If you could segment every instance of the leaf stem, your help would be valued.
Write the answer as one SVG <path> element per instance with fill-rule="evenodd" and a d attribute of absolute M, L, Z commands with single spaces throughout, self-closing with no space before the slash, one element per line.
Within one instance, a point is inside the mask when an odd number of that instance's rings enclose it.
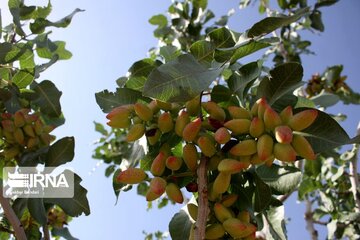
<path fill-rule="evenodd" d="M 20 221 L 16 215 L 10 204 L 10 203 L 9 199 L 4 197 L 3 194 L 3 189 L 1 185 L 0 188 L 0 203 L 6 216 L 14 230 L 14 234 L 17 240 L 27 240 L 24 229 Z"/>
<path fill-rule="evenodd" d="M 198 186 L 199 192 L 198 190 L 199 195 L 198 202 L 198 215 L 196 223 L 195 234 L 195 240 L 201 240 L 205 239 L 205 230 L 208 216 L 209 212 L 208 201 L 207 177 L 207 166 L 208 158 L 203 155 L 202 156 L 200 160 L 200 164 L 197 170 L 198 180 Z"/>

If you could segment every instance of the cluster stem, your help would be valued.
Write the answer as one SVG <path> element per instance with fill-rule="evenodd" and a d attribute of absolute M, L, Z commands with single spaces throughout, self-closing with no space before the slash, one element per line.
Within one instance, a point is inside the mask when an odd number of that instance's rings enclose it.
<path fill-rule="evenodd" d="M 205 230 L 207 221 L 208 213 L 209 215 L 208 198 L 207 177 L 207 166 L 208 158 L 203 155 L 202 156 L 200 160 L 200 164 L 197 170 L 198 180 L 199 197 L 198 198 L 198 214 L 196 223 L 195 234 L 195 240 L 201 240 L 205 239 Z"/>

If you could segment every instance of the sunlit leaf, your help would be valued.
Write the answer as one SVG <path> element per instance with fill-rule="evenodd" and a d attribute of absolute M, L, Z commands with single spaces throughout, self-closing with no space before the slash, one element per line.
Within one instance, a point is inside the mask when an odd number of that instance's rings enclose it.
<path fill-rule="evenodd" d="M 266 220 L 268 221 L 269 227 L 269 231 L 266 237 L 267 240 L 287 240 L 286 228 L 285 221 L 285 211 L 284 206 L 279 206 L 281 207 L 271 207 L 265 214 Z"/>
<path fill-rule="evenodd" d="M 262 180 L 279 194 L 285 194 L 290 193 L 295 190 L 300 182 L 302 176 L 301 171 L 297 168 L 289 166 L 279 166 L 274 164 L 270 167 L 268 167 L 263 165 L 257 168 L 256 171 L 257 174 Z"/>
<path fill-rule="evenodd" d="M 119 88 L 114 92 L 110 92 L 107 90 L 105 90 L 101 92 L 95 94 L 97 104 L 99 105 L 103 112 L 107 113 L 111 111 L 114 108 L 118 106 L 137 103 L 138 99 L 146 99 L 147 98 L 143 98 L 141 92 L 127 88 Z"/>
<path fill-rule="evenodd" d="M 268 34 L 277 29 L 283 26 L 289 25 L 290 24 L 298 20 L 309 12 L 309 8 L 303 8 L 298 11 L 294 14 L 290 16 L 274 17 L 268 17 L 256 23 L 250 28 L 248 33 L 248 37 L 254 37 Z"/>
<path fill-rule="evenodd" d="M 20 70 L 14 75 L 12 81 L 16 84 L 18 88 L 25 88 L 29 85 L 31 84 L 34 79 L 34 75 L 29 72 L 24 70 Z"/>
<path fill-rule="evenodd" d="M 32 23 L 30 23 L 30 28 L 31 32 L 36 34 L 43 33 L 46 27 L 53 26 L 51 27 L 63 28 L 67 27 L 70 24 L 73 17 L 76 13 L 84 11 L 78 8 L 72 12 L 72 13 L 65 17 L 55 22 L 52 22 L 44 18 L 36 18 L 34 22 Z"/>
<path fill-rule="evenodd" d="M 151 72 L 145 85 L 143 94 L 146 96 L 158 99 L 167 102 L 184 102 L 190 100 L 201 93 L 203 91 L 220 75 L 222 68 L 209 69 L 200 64 L 192 55 L 184 54 L 170 62 L 162 65 Z"/>

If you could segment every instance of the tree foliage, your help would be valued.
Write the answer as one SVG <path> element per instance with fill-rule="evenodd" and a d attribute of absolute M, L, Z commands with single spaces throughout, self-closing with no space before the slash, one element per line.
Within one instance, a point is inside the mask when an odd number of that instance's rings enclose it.
<path fill-rule="evenodd" d="M 192 239 L 219 239 L 255 239 L 255 229 L 257 238 L 270 239 L 287 239 L 283 203 L 293 193 L 297 191 L 299 200 L 307 202 L 306 220 L 313 240 L 318 237 L 314 225 L 327 225 L 329 239 L 347 237 L 357 240 L 359 231 L 359 203 L 356 165 L 359 137 L 350 138 L 338 123 L 338 119 L 326 113 L 326 108 L 341 101 L 346 104 L 359 104 L 359 95 L 346 84 L 341 65 L 330 67 L 321 75 L 316 75 L 304 83 L 301 55 L 311 53 L 311 41 L 301 39 L 300 30 L 324 31 L 321 13 L 323 7 L 334 5 L 337 1 L 317 1 L 312 7 L 305 1 L 278 1 L 278 6 L 271 9 L 268 0 L 259 0 L 259 13 L 266 13 L 267 17 L 239 33 L 228 28 L 227 23 L 231 13 L 215 21 L 213 12 L 207 8 L 207 1 L 184 0 L 172 2 L 166 13 L 153 16 L 148 22 L 156 26 L 154 36 L 159 39 L 159 46 L 150 50 L 149 57 L 135 62 L 129 69 L 128 74 L 117 80 L 118 87 L 115 92 L 103 91 L 96 94 L 97 103 L 107 116 L 112 131 L 106 130 L 100 123 L 96 123 L 96 131 L 102 134 L 93 157 L 109 164 L 105 174 L 113 177 L 114 190 L 117 196 L 121 190 L 127 191 L 137 183 L 138 194 L 144 196 L 151 203 L 155 199 L 182 203 L 184 195 L 171 187 L 175 185 L 193 194 L 191 201 L 186 207 L 174 216 L 169 225 L 171 238 Z M 248 63 L 243 60 L 245 56 L 268 49 L 258 61 Z M 343 153 L 339 147 L 347 144 L 354 144 L 354 149 Z M 241 0 L 240 8 L 248 6 L 251 0 Z M 178 162 L 177 168 L 168 162 Z"/>
<path fill-rule="evenodd" d="M 77 9 L 69 15 L 57 21 L 50 21 L 49 17 L 52 10 L 52 6 L 49 0 L 47 6 L 27 5 L 21 0 L 9 0 L 8 5 L 13 20 L 10 24 L 0 21 L 0 79 L 0 158 L 1 174 L 4 167 L 17 166 L 35 166 L 42 165 L 48 167 L 57 167 L 73 160 L 74 154 L 75 141 L 73 137 L 64 137 L 56 141 L 56 137 L 49 133 L 54 129 L 61 126 L 65 121 L 62 111 L 60 101 L 62 93 L 51 80 L 41 80 L 41 74 L 58 61 L 70 59 L 72 55 L 66 48 L 64 41 L 51 41 L 51 34 L 52 28 L 67 28 L 75 14 L 83 10 Z M 38 199 L 30 198 L 2 199 L 2 203 L 9 201 L 25 232 L 27 239 L 48 239 L 49 233 L 56 238 L 74 239 L 66 226 L 70 222 L 72 217 L 77 217 L 83 213 L 90 215 L 89 203 L 86 196 L 87 190 L 81 186 L 81 178 L 75 173 L 74 183 L 75 195 L 72 199 L 51 198 Z M 11 215 L 4 205 L 2 209 L 4 213 L 1 217 L 1 228 L 0 239 L 7 239 L 14 235 L 19 239 L 24 239 L 14 227 L 10 225 L 9 219 Z"/>

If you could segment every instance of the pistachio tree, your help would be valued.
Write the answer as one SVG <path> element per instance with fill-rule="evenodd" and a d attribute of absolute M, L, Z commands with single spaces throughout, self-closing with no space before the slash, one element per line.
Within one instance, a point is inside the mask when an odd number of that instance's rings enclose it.
<path fill-rule="evenodd" d="M 325 31 L 320 12 L 338 1 L 320 0 L 310 4 L 302 0 L 278 0 L 276 6 L 271 6 L 268 0 L 253 1 L 241 0 L 239 5 L 242 9 L 252 3 L 259 5 L 259 12 L 266 15 L 261 21 L 251 24 L 241 32 L 233 31 L 226 25 L 233 12 L 216 19 L 205 0 L 172 1 L 166 13 L 153 16 L 148 22 L 156 26 L 154 35 L 159 41 L 158 46 L 149 50 L 148 57 L 132 63 L 126 75 L 116 80 L 117 87 L 115 91 L 104 90 L 95 94 L 96 100 L 108 120 L 109 130 L 99 123 L 94 127 L 102 135 L 92 157 L 103 160 L 108 166 L 104 175 L 111 177 L 115 195 L 133 188 L 150 203 L 156 199 L 161 208 L 170 202 L 185 205 L 171 220 L 168 229 L 172 239 L 287 239 L 284 203 L 292 193 L 297 192 L 299 200 L 307 202 L 305 216 L 308 230 L 312 239 L 318 239 L 317 226 L 327 226 L 328 239 L 359 238 L 359 208 L 357 158 L 359 135 L 351 139 L 341 126 L 339 117 L 326 113 L 326 108 L 340 101 L 346 104 L 359 104 L 359 95 L 346 84 L 341 65 L 330 67 L 321 74 L 316 74 L 309 80 L 303 79 L 304 71 L 301 61 L 302 55 L 311 53 L 311 42 L 301 38 L 301 31 Z M 263 52 L 257 61 L 245 62 L 243 57 Z M 148 233 L 145 239 L 164 238 L 160 231 L 153 235 Z M 353 143 L 353 149 L 344 152 L 338 147 Z"/>
<path fill-rule="evenodd" d="M 57 167 L 72 161 L 74 157 L 75 137 L 60 136 L 59 140 L 50 132 L 64 124 L 65 120 L 61 107 L 60 100 L 62 94 L 53 81 L 41 79 L 41 74 L 58 61 L 71 59 L 72 53 L 67 50 L 65 41 L 57 40 L 51 40 L 51 34 L 54 28 L 64 28 L 68 27 L 74 16 L 83 10 L 78 9 L 61 19 L 51 20 L 52 5 L 49 0 L 46 6 L 28 5 L 22 0 L 8 0 L 8 9 L 0 9 L 4 12 L 9 10 L 12 18 L 11 22 L 2 21 L 0 13 L 0 151 L 1 181 L 4 167 L 33 167 L 38 166 Z M 74 239 L 71 234 L 67 225 L 73 217 L 77 217 L 82 214 L 89 215 L 90 211 L 88 201 L 86 196 L 87 190 L 81 186 L 81 178 L 74 172 L 74 196 L 70 198 L 4 198 L 1 186 L 0 202 L 1 206 L 0 239 L 46 239 L 63 237 L 67 239 Z"/>

